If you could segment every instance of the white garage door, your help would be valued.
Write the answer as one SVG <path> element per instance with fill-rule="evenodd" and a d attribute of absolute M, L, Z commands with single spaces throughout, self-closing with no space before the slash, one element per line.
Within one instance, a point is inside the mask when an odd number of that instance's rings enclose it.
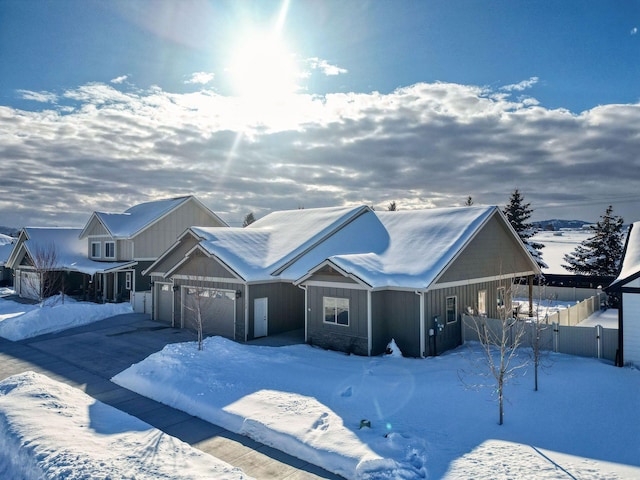
<path fill-rule="evenodd" d="M 217 335 L 232 339 L 234 339 L 235 329 L 235 303 L 236 299 L 234 291 L 204 288 L 188 287 L 183 287 L 183 326 L 187 328 L 196 329 L 198 324 L 198 317 L 202 318 L 202 326 L 204 335 Z"/>

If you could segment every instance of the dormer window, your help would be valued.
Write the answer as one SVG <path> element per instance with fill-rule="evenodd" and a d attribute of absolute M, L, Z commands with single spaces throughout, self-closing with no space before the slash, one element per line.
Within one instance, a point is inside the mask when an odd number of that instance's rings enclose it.
<path fill-rule="evenodd" d="M 100 242 L 91 242 L 91 257 L 94 258 L 100 258 L 101 254 L 101 246 Z"/>
<path fill-rule="evenodd" d="M 105 242 L 105 258 L 115 258 L 115 242 Z"/>

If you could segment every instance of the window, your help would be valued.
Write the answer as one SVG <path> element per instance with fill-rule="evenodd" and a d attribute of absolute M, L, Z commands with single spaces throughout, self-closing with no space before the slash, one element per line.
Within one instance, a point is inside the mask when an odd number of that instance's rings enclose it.
<path fill-rule="evenodd" d="M 105 242 L 105 258 L 115 258 L 115 242 Z"/>
<path fill-rule="evenodd" d="M 349 299 L 343 298 L 327 297 L 323 297 L 324 322 L 347 326 L 349 325 Z"/>
<path fill-rule="evenodd" d="M 100 242 L 91 242 L 91 257 L 94 258 L 100 258 L 101 254 L 101 246 Z"/>
<path fill-rule="evenodd" d="M 457 297 L 454 296 L 446 298 L 446 323 L 453 323 L 457 321 Z"/>
<path fill-rule="evenodd" d="M 127 290 L 131 290 L 132 288 L 132 273 L 130 272 L 126 272 L 125 275 L 125 289 Z"/>
<path fill-rule="evenodd" d="M 497 306 L 499 309 L 505 307 L 505 287 L 499 287 L 497 290 Z"/>
<path fill-rule="evenodd" d="M 477 315 L 487 315 L 486 304 L 486 294 L 487 294 L 486 290 L 481 290 L 478 293 Z"/>

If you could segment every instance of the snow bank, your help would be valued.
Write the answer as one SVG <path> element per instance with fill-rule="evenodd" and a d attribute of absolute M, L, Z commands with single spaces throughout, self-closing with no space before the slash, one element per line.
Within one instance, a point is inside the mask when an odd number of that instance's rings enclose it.
<path fill-rule="evenodd" d="M 640 370 L 616 367 L 591 359 L 550 354 L 540 375 L 540 392 L 533 392 L 533 380 L 528 375 L 506 386 L 505 426 L 497 425 L 497 408 L 491 389 L 472 390 L 465 385 L 487 383 L 486 372 L 473 372 L 477 351 L 467 345 L 439 357 L 424 359 L 349 356 L 303 345 L 276 348 L 238 344 L 218 337 L 207 338 L 200 353 L 194 343 L 172 344 L 114 377 L 113 381 L 134 391 L 280 449 L 350 479 L 495 478 L 536 478 L 541 471 L 547 479 L 564 475 L 563 468 L 576 478 L 640 478 L 640 424 L 629 420 L 637 417 L 640 394 Z M 517 361 L 528 362 L 530 352 L 522 349 Z M 361 420 L 369 420 L 371 427 L 361 425 Z"/>
<path fill-rule="evenodd" d="M 66 296 L 63 304 L 58 296 L 47 300 L 43 306 L 23 304 L 0 298 L 0 336 L 13 341 L 17 341 L 48 333 L 52 333 L 98 321 L 113 316 L 133 312 L 132 306 L 128 303 L 112 304 L 100 304 L 85 302 L 77 302 Z"/>
<path fill-rule="evenodd" d="M 0 477 L 30 480 L 46 478 L 85 479 L 131 478 L 142 479 L 196 479 L 207 478 L 236 479 L 247 478 L 241 471 L 174 438 L 127 414 L 93 399 L 80 391 L 33 372 L 29 372 L 7 378 L 0 383 Z"/>

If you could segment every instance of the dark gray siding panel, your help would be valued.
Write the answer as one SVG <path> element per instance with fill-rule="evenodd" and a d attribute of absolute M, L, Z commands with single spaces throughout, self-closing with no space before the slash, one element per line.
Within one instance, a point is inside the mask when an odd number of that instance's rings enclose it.
<path fill-rule="evenodd" d="M 304 291 L 298 287 L 288 283 L 268 283 L 268 284 L 249 285 L 249 325 L 248 338 L 254 338 L 254 300 L 258 298 L 268 298 L 268 335 L 272 335 L 292 330 L 300 329 L 304 328 Z"/>
<path fill-rule="evenodd" d="M 367 292 L 362 290 L 355 290 L 343 288 L 316 287 L 308 286 L 308 328 L 307 333 L 309 343 L 330 349 L 363 355 L 368 355 L 367 320 Z M 349 298 L 349 326 L 336 325 L 324 322 L 323 299 L 325 297 Z"/>
<path fill-rule="evenodd" d="M 135 291 L 139 292 L 151 290 L 150 280 L 151 281 L 150 276 L 146 275 L 142 275 L 142 271 L 148 268 L 153 262 L 147 261 L 139 261 L 137 265 L 134 267 L 135 271 Z"/>
<path fill-rule="evenodd" d="M 216 260 L 205 256 L 196 250 L 189 258 L 186 262 L 173 272 L 173 275 L 183 275 L 207 277 L 226 278 L 237 278 Z"/>
<path fill-rule="evenodd" d="M 380 291 L 372 293 L 372 306 L 373 314 L 372 319 L 373 329 L 372 354 L 376 355 L 384 352 L 392 337 L 405 356 L 417 357 L 421 356 L 420 347 L 420 297 L 413 292 L 397 291 Z"/>

